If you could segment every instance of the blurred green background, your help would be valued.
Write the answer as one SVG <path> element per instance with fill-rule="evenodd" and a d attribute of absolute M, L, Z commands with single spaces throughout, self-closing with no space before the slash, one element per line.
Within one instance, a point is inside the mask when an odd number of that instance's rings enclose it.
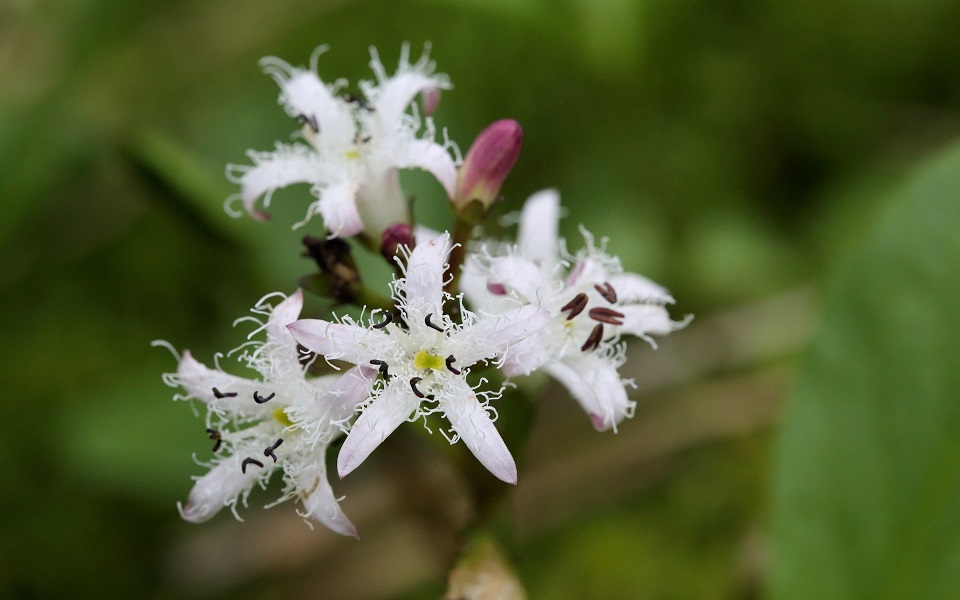
<path fill-rule="evenodd" d="M 0 361 L 3 371 L 0 459 L 0 596 L 12 598 L 435 598 L 441 595 L 451 532 L 431 531 L 433 510 L 463 513 L 462 483 L 429 452 L 407 448 L 419 460 L 376 459 L 335 488 L 364 538 L 358 542 L 307 529 L 288 505 L 262 511 L 274 493 L 255 495 L 240 524 L 227 514 L 199 527 L 180 521 L 176 510 L 208 449 L 201 421 L 160 382 L 176 361 L 149 342 L 160 337 L 206 361 L 244 341 L 231 323 L 267 292 L 292 289 L 311 265 L 298 257 L 301 232 L 289 231 L 308 203 L 304 186 L 277 193 L 268 225 L 224 215 L 222 201 L 236 189 L 223 178 L 224 166 L 286 138 L 295 126 L 276 104 L 277 86 L 256 67 L 264 54 L 305 65 L 316 45 L 332 46 L 319 62 L 323 78 L 370 79 L 368 47 L 375 44 L 390 71 L 403 41 L 433 44 L 432 56 L 454 82 L 434 118 L 465 151 L 474 135 L 495 118 L 514 117 L 526 130 L 525 150 L 505 187 L 505 214 L 538 188 L 557 187 L 569 211 L 562 230 L 575 240 L 579 222 L 608 242 L 627 267 L 665 284 L 696 321 L 654 350 L 637 345 L 623 374 L 637 379 L 638 415 L 616 434 L 596 434 L 563 389 L 550 386 L 511 500 L 517 536 L 510 546 L 531 598 L 749 599 L 754 598 L 951 598 L 960 590 L 960 148 L 960 3 L 946 0 L 616 0 L 252 1 L 7 0 L 0 4 Z M 445 226 L 442 192 L 428 176 L 408 175 L 421 218 L 438 228 Z M 431 508 L 405 480 L 433 488 L 446 503 Z"/>

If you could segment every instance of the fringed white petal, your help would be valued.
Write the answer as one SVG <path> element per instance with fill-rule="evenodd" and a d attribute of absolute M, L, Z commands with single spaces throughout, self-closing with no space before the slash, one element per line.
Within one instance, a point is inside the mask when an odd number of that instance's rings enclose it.
<path fill-rule="evenodd" d="M 346 536 L 358 538 L 358 532 L 356 528 L 343 512 L 330 484 L 327 478 L 325 462 L 318 461 L 314 466 L 299 476 L 300 494 L 306 512 L 303 516 L 312 518 L 325 527 L 336 533 Z"/>
<path fill-rule="evenodd" d="M 529 337 L 509 347 L 502 359 L 501 370 L 508 377 L 527 375 L 540 368 L 555 358 L 555 349 L 538 334 Z"/>
<path fill-rule="evenodd" d="M 451 343 L 458 349 L 455 355 L 460 364 L 467 366 L 486 358 L 509 351 L 510 346 L 538 332 L 549 323 L 551 318 L 548 311 L 536 305 L 527 305 L 516 309 L 509 310 L 502 314 L 485 317 L 476 323 L 450 334 Z"/>
<path fill-rule="evenodd" d="M 433 89 L 450 89 L 451 85 L 446 75 L 434 73 L 435 65 L 429 58 L 427 48 L 417 63 L 409 64 L 409 44 L 404 44 L 401 49 L 401 55 L 397 71 L 394 76 L 388 77 L 375 49 L 371 48 L 371 66 L 377 77 L 380 86 L 362 85 L 385 127 L 390 127 L 399 122 L 402 116 L 418 94 Z"/>
<path fill-rule="evenodd" d="M 327 419 L 331 421 L 339 421 L 347 418 L 354 412 L 357 405 L 367 399 L 377 378 L 377 371 L 368 365 L 359 365 L 347 370 L 339 378 L 326 388 L 317 401 L 325 413 Z"/>
<path fill-rule="evenodd" d="M 414 139 L 403 144 L 395 157 L 395 165 L 399 168 L 420 168 L 432 174 L 443 186 L 449 198 L 453 198 L 455 191 L 457 172 L 455 163 L 449 152 L 444 146 L 429 140 L 418 140 Z"/>
<path fill-rule="evenodd" d="M 297 350 L 297 344 L 286 326 L 297 320 L 303 305 L 303 293 L 299 289 L 274 307 L 267 322 L 267 349 L 273 362 L 276 373 L 294 378 L 303 376 L 297 373 L 302 371 Z"/>
<path fill-rule="evenodd" d="M 680 321 L 672 321 L 665 307 L 656 304 L 617 306 L 618 310 L 624 314 L 623 324 L 620 328 L 621 332 L 630 334 L 647 339 L 649 335 L 666 335 L 687 325 L 693 319 L 691 315 Z"/>
<path fill-rule="evenodd" d="M 321 320 L 305 319 L 290 324 L 288 328 L 296 341 L 313 351 L 329 359 L 341 359 L 354 364 L 366 363 L 377 356 L 378 349 L 389 341 L 388 334 L 354 325 L 334 323 Z"/>
<path fill-rule="evenodd" d="M 510 484 L 517 484 L 517 468 L 513 457 L 484 407 L 464 380 L 456 379 L 446 386 L 440 399 L 441 405 L 452 427 L 476 458 L 496 477 Z"/>
<path fill-rule="evenodd" d="M 539 302 L 554 285 L 552 280 L 538 265 L 525 257 L 510 255 L 492 259 L 489 270 L 488 285 L 503 285 L 506 289 L 516 291 L 526 302 Z"/>
<path fill-rule="evenodd" d="M 395 377 L 362 413 L 352 427 L 340 451 L 337 462 L 338 474 L 342 478 L 354 470 L 402 423 L 407 420 L 420 404 L 420 400 L 405 383 Z"/>
<path fill-rule="evenodd" d="M 552 268 L 557 262 L 559 252 L 558 239 L 558 230 L 560 214 L 560 200 L 559 193 L 554 189 L 548 189 L 537 192 L 528 198 L 521 212 L 517 237 L 520 255 L 532 261 L 541 266 Z"/>
<path fill-rule="evenodd" d="M 280 100 L 289 116 L 296 118 L 303 116 L 308 123 L 312 120 L 317 126 L 317 134 L 323 145 L 341 146 L 351 142 L 355 132 L 355 125 L 349 104 L 345 100 L 334 95 L 329 87 L 322 82 L 315 72 L 294 67 L 276 57 L 266 57 L 259 62 L 265 72 L 273 77 L 281 89 Z"/>
<path fill-rule="evenodd" d="M 342 181 L 325 187 L 319 192 L 318 211 L 323 218 L 325 227 L 334 237 L 351 237 L 363 231 L 364 225 L 360 217 L 356 202 L 356 184 L 351 181 Z"/>
<path fill-rule="evenodd" d="M 451 247 L 449 235 L 444 234 L 417 245 L 411 253 L 406 269 L 405 278 L 401 280 L 399 286 L 404 299 L 404 308 L 408 317 L 411 322 L 422 323 L 426 316 L 432 314 L 435 323 L 439 323 L 442 314 L 443 290 L 445 266 Z"/>
<path fill-rule="evenodd" d="M 177 379 L 181 386 L 187 391 L 189 395 L 209 404 L 222 408 L 228 408 L 232 405 L 246 404 L 247 400 L 251 400 L 253 392 L 264 388 L 261 383 L 229 374 L 217 369 L 210 369 L 192 357 L 191 352 L 185 350 L 178 366 Z M 221 397 L 225 394 L 236 394 L 236 396 Z M 217 391 L 222 396 L 217 398 Z"/>
<path fill-rule="evenodd" d="M 241 196 L 244 207 L 250 215 L 263 220 L 269 215 L 255 208 L 256 200 L 266 194 L 265 206 L 269 206 L 269 197 L 275 190 L 296 183 L 306 183 L 317 184 L 321 182 L 323 164 L 319 155 L 313 150 L 305 146 L 277 144 L 275 152 L 261 152 L 251 151 L 247 154 L 253 162 L 252 166 L 235 167 L 239 174 L 238 179 L 241 186 Z"/>
<path fill-rule="evenodd" d="M 545 366 L 545 370 L 567 388 L 589 416 L 595 428 L 599 431 L 614 428 L 627 416 L 632 416 L 636 403 L 628 398 L 623 384 L 615 367 L 603 358 L 595 354 L 582 354 L 578 356 L 569 356 L 563 360 L 551 362 Z"/>
<path fill-rule="evenodd" d="M 624 303 L 644 302 L 671 303 L 675 301 L 665 288 L 645 277 L 634 273 L 621 273 L 610 277 L 609 282 L 615 291 L 619 302 Z"/>
<path fill-rule="evenodd" d="M 248 468 L 246 473 L 242 473 L 241 462 L 239 456 L 231 456 L 220 463 L 203 476 L 197 480 L 188 497 L 186 504 L 179 508 L 182 518 L 193 523 L 201 523 L 213 518 L 223 507 L 235 503 L 239 496 L 251 488 L 262 474 L 258 468 L 252 467 Z"/>

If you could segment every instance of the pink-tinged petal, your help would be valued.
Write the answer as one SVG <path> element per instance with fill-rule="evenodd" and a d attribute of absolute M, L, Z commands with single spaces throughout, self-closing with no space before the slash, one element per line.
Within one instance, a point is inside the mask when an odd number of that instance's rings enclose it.
<path fill-rule="evenodd" d="M 517 484 L 517 470 L 516 463 L 490 417 L 473 392 L 464 380 L 456 380 L 447 385 L 440 400 L 443 409 L 452 426 L 452 430 L 457 433 L 477 459 L 495 476 L 505 482 L 512 484 Z"/>
<path fill-rule="evenodd" d="M 439 104 L 441 96 L 440 89 L 433 87 L 424 90 L 421 95 L 423 114 L 430 117 L 435 111 Z"/>
<path fill-rule="evenodd" d="M 295 118 L 303 117 L 304 125 L 317 126 L 317 133 L 324 144 L 339 145 L 350 143 L 354 137 L 355 126 L 350 107 L 346 101 L 333 95 L 330 89 L 323 83 L 315 72 L 293 67 L 287 63 L 275 57 L 266 57 L 259 62 L 265 72 L 273 77 L 281 89 L 279 101 L 283 104 L 288 115 Z M 312 63 L 320 55 L 315 54 Z"/>
<path fill-rule="evenodd" d="M 346 418 L 353 414 L 357 405 L 367 399 L 372 389 L 378 375 L 377 370 L 368 365 L 359 365 L 348 370 L 326 389 L 318 399 L 318 403 L 326 413 L 329 420 L 338 421 Z"/>
<path fill-rule="evenodd" d="M 229 374 L 217 369 L 210 369 L 192 357 L 190 351 L 185 351 L 178 366 L 177 378 L 181 386 L 192 396 L 208 404 L 217 404 L 226 409 L 229 405 L 239 405 L 240 403 L 253 405 L 252 394 L 256 391 L 263 389 L 264 384 Z M 235 394 L 237 395 L 217 398 L 217 391 L 221 394 Z"/>
<path fill-rule="evenodd" d="M 540 368 L 555 358 L 549 344 L 544 342 L 539 335 L 533 335 L 509 347 L 504 356 L 501 366 L 501 371 L 508 377 L 527 375 Z"/>
<path fill-rule="evenodd" d="M 326 186 L 320 190 L 317 210 L 323 218 L 325 227 L 334 237 L 351 237 L 363 231 L 364 225 L 359 214 L 356 199 L 356 185 L 349 181 L 345 181 Z"/>
<path fill-rule="evenodd" d="M 616 369 L 606 360 L 594 354 L 584 354 L 579 356 L 570 356 L 560 361 L 551 362 L 545 366 L 545 370 L 567 388 L 589 416 L 596 429 L 601 431 L 613 428 L 626 417 L 632 415 L 636 403 L 628 398 L 623 384 Z"/>
<path fill-rule="evenodd" d="M 231 175 L 231 179 L 241 184 L 241 197 L 245 209 L 250 215 L 260 219 L 267 219 L 267 214 L 256 209 L 256 200 L 266 194 L 265 206 L 269 206 L 269 198 L 273 191 L 296 183 L 319 183 L 322 170 L 322 162 L 319 155 L 311 149 L 300 145 L 288 145 L 278 144 L 275 152 L 247 152 L 253 162 L 252 166 L 233 167 L 231 171 L 236 171 L 240 175 Z"/>
<path fill-rule="evenodd" d="M 441 235 L 415 247 L 407 264 L 405 276 L 399 287 L 405 300 L 405 309 L 411 322 L 421 323 L 429 313 L 437 317 L 442 314 L 443 286 L 446 262 L 451 246 L 449 235 Z"/>
<path fill-rule="evenodd" d="M 294 374 L 298 371 L 302 371 L 297 350 L 297 343 L 289 332 L 286 326 L 298 319 L 303 305 L 303 298 L 302 291 L 298 290 L 276 305 L 273 309 L 267 322 L 267 346 L 278 372 Z"/>
<path fill-rule="evenodd" d="M 623 324 L 620 328 L 621 332 L 645 338 L 650 335 L 666 335 L 687 325 L 693 319 L 691 314 L 681 321 L 672 321 L 665 307 L 653 304 L 649 305 L 636 305 L 618 306 L 617 309 L 624 314 Z"/>
<path fill-rule="evenodd" d="M 179 509 L 184 520 L 194 523 L 202 523 L 212 518 L 225 506 L 232 504 L 241 494 L 250 489 L 263 473 L 257 468 L 248 468 L 246 473 L 242 472 L 240 456 L 232 456 L 217 465 L 206 474 L 197 480 L 188 497 L 186 504 Z"/>
<path fill-rule="evenodd" d="M 550 322 L 550 312 L 536 305 L 528 305 L 507 311 L 499 315 L 486 317 L 472 325 L 449 335 L 451 343 L 456 349 L 455 355 L 460 365 L 469 366 L 482 359 L 491 357 L 500 353 L 507 352 L 510 346 L 538 332 Z"/>
<path fill-rule="evenodd" d="M 605 266 L 596 260 L 588 256 L 580 258 L 571 270 L 568 276 L 566 282 L 567 287 L 573 287 L 579 285 L 594 285 L 601 284 L 607 281 L 610 276 Z"/>
<path fill-rule="evenodd" d="M 613 288 L 620 303 L 646 302 L 665 303 L 675 302 L 666 289 L 647 278 L 634 273 L 622 273 L 610 277 L 608 281 Z"/>
<path fill-rule="evenodd" d="M 407 384 L 395 378 L 361 414 L 352 427 L 339 453 L 337 464 L 339 477 L 344 477 L 356 468 L 402 423 L 407 420 L 420 404 L 420 399 L 415 396 Z"/>
<path fill-rule="evenodd" d="M 377 355 L 378 348 L 390 341 L 389 336 L 382 332 L 353 325 L 334 323 L 313 319 L 302 319 L 287 326 L 296 341 L 312 351 L 329 359 L 341 359 L 354 364 L 365 364 Z"/>
<path fill-rule="evenodd" d="M 336 533 L 350 537 L 359 538 L 358 532 L 356 528 L 343 512 L 327 478 L 326 467 L 324 461 L 319 461 L 315 467 L 299 477 L 300 495 L 306 512 L 304 516 L 312 518 L 325 527 Z"/>
<path fill-rule="evenodd" d="M 490 274 L 487 283 L 487 289 L 490 290 L 490 286 L 503 285 L 508 290 L 512 289 L 528 302 L 538 302 L 551 287 L 556 287 L 552 279 L 535 263 L 525 257 L 508 255 L 492 259 L 489 270 Z"/>
<path fill-rule="evenodd" d="M 521 212 L 517 237 L 521 256 L 543 266 L 551 267 L 557 263 L 559 254 L 558 237 L 558 230 L 560 214 L 560 200 L 559 193 L 553 189 L 547 189 L 537 192 L 528 198 Z"/>
<path fill-rule="evenodd" d="M 395 165 L 399 168 L 419 168 L 432 174 L 443 186 L 449 198 L 453 197 L 455 191 L 457 170 L 453 159 L 445 147 L 432 141 L 426 140 L 410 140 L 399 150 Z"/>

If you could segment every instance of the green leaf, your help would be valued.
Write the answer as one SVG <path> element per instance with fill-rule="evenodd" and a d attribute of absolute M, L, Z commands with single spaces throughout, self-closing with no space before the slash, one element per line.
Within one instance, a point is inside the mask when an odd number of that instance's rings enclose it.
<path fill-rule="evenodd" d="M 865 240 L 841 261 L 827 289 L 822 329 L 799 375 L 792 406 L 780 442 L 775 493 L 774 555 L 777 563 L 771 588 L 775 599 L 897 599 L 954 598 L 960 586 L 960 146 L 920 171 L 892 200 Z"/>

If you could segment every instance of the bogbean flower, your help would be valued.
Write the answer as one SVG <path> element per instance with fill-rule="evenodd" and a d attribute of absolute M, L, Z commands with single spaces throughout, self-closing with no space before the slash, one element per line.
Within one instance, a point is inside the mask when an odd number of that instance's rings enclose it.
<path fill-rule="evenodd" d="M 523 375 L 542 369 L 566 387 L 587 413 L 596 430 L 614 429 L 626 417 L 632 416 L 636 403 L 629 399 L 618 369 L 625 361 L 625 345 L 620 341 L 622 335 L 635 335 L 655 346 L 652 335 L 665 335 L 686 325 L 692 317 L 677 322 L 670 319 L 666 306 L 675 302 L 664 288 L 637 274 L 624 272 L 618 259 L 595 246 L 592 237 L 583 230 L 587 247 L 572 256 L 566 255 L 558 238 L 559 196 L 555 190 L 544 190 L 529 198 L 521 212 L 517 244 L 510 246 L 492 244 L 468 258 L 462 280 L 463 292 L 474 307 L 494 312 L 517 303 L 534 303 L 550 311 L 550 323 L 537 333 L 513 346 L 503 358 L 501 368 L 507 376 Z"/>
<path fill-rule="evenodd" d="M 300 122 L 302 139 L 307 143 L 277 144 L 273 152 L 248 152 L 253 165 L 228 167 L 228 176 L 242 186 L 240 196 L 247 212 L 260 220 L 268 215 L 255 207 L 257 200 L 264 195 L 263 205 L 268 207 L 274 190 L 296 183 L 310 183 L 317 200 L 311 204 L 301 225 L 319 212 L 326 228 L 333 236 L 348 237 L 364 232 L 378 240 L 386 228 L 397 223 L 409 223 L 408 204 L 399 185 L 397 169 L 420 168 L 434 174 L 452 199 L 456 182 L 456 163 L 450 151 L 457 152 L 452 143 L 436 144 L 434 124 L 429 117 L 421 119 L 415 107 L 407 112 L 418 94 L 423 96 L 425 112 L 431 113 L 439 99 L 439 90 L 451 88 L 447 75 L 434 73 L 435 66 L 426 53 L 415 63 L 409 62 L 409 46 L 404 44 L 396 73 L 389 77 L 375 50 L 371 49 L 371 65 L 377 81 L 361 81 L 359 95 L 340 94 L 346 84 L 342 79 L 327 85 L 317 75 L 317 60 L 327 47 L 320 47 L 311 58 L 309 70 L 293 66 L 275 57 L 263 58 L 260 63 L 264 70 L 276 80 L 281 90 L 279 100 L 288 114 Z"/>
<path fill-rule="evenodd" d="M 280 501 L 296 497 L 304 504 L 304 517 L 310 517 L 337 533 L 357 537 L 356 529 L 343 513 L 327 479 L 325 458 L 327 447 L 342 431 L 353 414 L 355 405 L 366 397 L 369 380 L 377 374 L 375 370 L 356 367 L 339 376 L 307 377 L 296 343 L 285 326 L 298 318 L 303 302 L 300 290 L 271 308 L 262 301 L 253 312 L 267 317 L 265 322 L 249 316 L 259 324 L 266 334 L 266 342 L 252 341 L 242 346 L 241 362 L 259 373 L 259 379 L 250 379 L 225 373 L 220 367 L 210 368 L 200 363 L 187 351 L 180 360 L 177 373 L 165 376 L 167 383 L 185 390 L 177 399 L 198 400 L 207 406 L 207 432 L 214 444 L 209 473 L 198 478 L 180 512 L 185 520 L 197 523 L 210 519 L 226 505 L 236 514 L 237 502 L 246 503 L 247 496 L 255 485 L 265 486 L 273 471 L 282 470 L 285 486 Z"/>
<path fill-rule="evenodd" d="M 451 444 L 461 439 L 484 466 L 503 481 L 516 484 L 517 476 L 515 461 L 493 423 L 489 401 L 498 397 L 499 391 L 478 391 L 484 380 L 472 385 L 467 378 L 471 366 L 506 352 L 509 347 L 534 334 L 547 323 L 550 314 L 533 303 L 492 316 L 482 315 L 462 310 L 462 323 L 455 323 L 443 311 L 444 301 L 455 302 L 443 289 L 448 255 L 451 247 L 449 235 L 442 235 L 418 244 L 409 256 L 403 278 L 396 280 L 393 287 L 400 323 L 391 313 L 381 313 L 369 327 L 345 318 L 338 323 L 319 320 L 300 320 L 289 326 L 295 339 L 309 349 L 326 358 L 379 369 L 380 380 L 370 387 L 370 394 L 341 449 L 336 466 L 341 478 L 355 469 L 402 423 L 432 413 L 443 413 L 450 423 Z"/>

